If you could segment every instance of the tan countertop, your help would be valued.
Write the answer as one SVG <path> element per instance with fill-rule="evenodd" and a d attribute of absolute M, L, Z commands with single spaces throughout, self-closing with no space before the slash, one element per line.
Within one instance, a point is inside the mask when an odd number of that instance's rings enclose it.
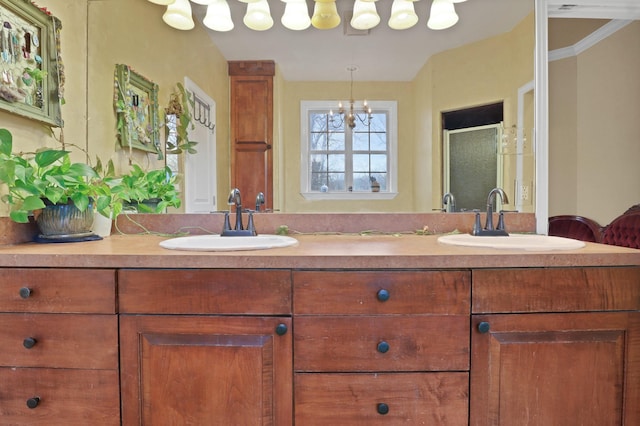
<path fill-rule="evenodd" d="M 113 235 L 101 241 L 74 243 L 53 243 L 45 244 L 31 243 L 0 246 L 0 267 L 157 268 L 333 268 L 349 269 L 468 268 L 542 267 L 625 265 L 640 265 L 640 250 L 589 243 L 583 249 L 564 251 L 530 252 L 519 250 L 500 250 L 449 246 L 438 243 L 436 235 L 422 235 L 408 234 L 399 236 L 389 235 L 306 235 L 294 236 L 299 242 L 298 246 L 265 250 L 229 252 L 190 252 L 163 249 L 158 244 L 167 237 L 144 235 Z"/>

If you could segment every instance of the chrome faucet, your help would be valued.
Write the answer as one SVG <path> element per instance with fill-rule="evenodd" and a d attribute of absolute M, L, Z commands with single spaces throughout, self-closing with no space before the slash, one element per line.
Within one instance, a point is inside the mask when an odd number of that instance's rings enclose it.
<path fill-rule="evenodd" d="M 479 211 L 476 211 L 476 215 L 475 224 L 473 228 L 472 234 L 478 236 L 509 236 L 505 229 L 504 218 L 504 214 L 501 210 L 498 223 L 497 228 L 494 228 L 493 221 L 493 213 L 496 196 L 500 196 L 501 203 L 509 203 L 508 198 L 503 189 L 499 188 L 493 188 L 488 195 L 487 200 L 486 223 L 484 229 L 480 229 L 480 217 Z"/>
<path fill-rule="evenodd" d="M 256 204 L 255 211 L 258 212 L 260 211 L 261 206 L 265 204 L 265 197 L 263 192 L 259 192 L 256 198 Z"/>
<path fill-rule="evenodd" d="M 233 188 L 229 194 L 228 203 L 231 206 L 235 206 L 236 219 L 235 228 L 231 229 L 229 218 L 229 212 L 225 212 L 225 216 L 222 234 L 220 235 L 225 236 L 253 236 L 257 235 L 253 222 L 253 217 L 250 211 L 246 231 L 243 226 L 241 194 L 239 188 Z"/>
<path fill-rule="evenodd" d="M 455 212 L 456 206 L 455 198 L 453 194 L 449 192 L 448 192 L 444 194 L 442 202 L 444 207 L 443 210 L 445 212 Z"/>

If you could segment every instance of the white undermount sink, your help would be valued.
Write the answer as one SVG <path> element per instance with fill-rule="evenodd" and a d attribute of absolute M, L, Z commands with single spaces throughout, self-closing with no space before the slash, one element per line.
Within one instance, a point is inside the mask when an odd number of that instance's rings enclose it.
<path fill-rule="evenodd" d="M 460 246 L 486 248 L 503 249 L 512 249 L 530 251 L 574 250 L 579 249 L 585 246 L 584 242 L 577 240 L 553 236 L 530 234 L 511 234 L 508 236 L 476 236 L 468 234 L 451 234 L 438 237 L 438 242 L 443 244 Z"/>
<path fill-rule="evenodd" d="M 297 245 L 298 241 L 293 238 L 285 236 L 264 234 L 254 236 L 239 236 L 223 237 L 219 235 L 202 235 L 179 237 L 160 242 L 160 246 L 167 249 L 189 251 L 231 251 L 254 250 L 262 250 L 274 248 L 285 247 Z"/>

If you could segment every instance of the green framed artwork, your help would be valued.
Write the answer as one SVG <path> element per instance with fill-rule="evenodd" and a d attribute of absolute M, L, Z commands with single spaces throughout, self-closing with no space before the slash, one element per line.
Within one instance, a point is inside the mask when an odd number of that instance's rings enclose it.
<path fill-rule="evenodd" d="M 117 131 L 120 144 L 123 148 L 136 149 L 161 154 L 159 131 L 160 125 L 158 117 L 158 85 L 133 70 L 129 65 L 117 64 L 115 70 L 115 88 L 114 105 L 117 117 Z"/>
<path fill-rule="evenodd" d="M 39 121 L 54 127 L 62 127 L 61 106 L 64 102 L 63 92 L 65 77 L 60 48 L 60 36 L 62 25 L 59 19 L 53 16 L 45 9 L 41 9 L 28 0 L 0 0 L 0 109 L 25 117 Z"/>

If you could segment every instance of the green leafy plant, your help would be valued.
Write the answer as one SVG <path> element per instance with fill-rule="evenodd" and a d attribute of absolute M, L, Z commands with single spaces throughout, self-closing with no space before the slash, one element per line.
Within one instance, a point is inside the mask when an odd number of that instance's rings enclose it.
<path fill-rule="evenodd" d="M 0 129 L 0 181 L 7 186 L 8 192 L 2 196 L 2 200 L 10 205 L 10 216 L 12 220 L 22 223 L 28 222 L 28 216 L 32 211 L 44 208 L 46 204 L 66 204 L 73 202 L 80 211 L 87 210 L 91 200 L 95 200 L 98 211 L 104 211 L 111 203 L 111 190 L 107 184 L 101 180 L 94 169 L 85 163 L 71 163 L 70 151 L 54 149 L 46 149 L 31 153 L 13 153 L 13 139 L 11 133 L 5 129 Z"/>
<path fill-rule="evenodd" d="M 111 203 L 112 211 L 116 215 L 123 211 L 127 205 L 133 205 L 139 212 L 152 213 L 159 213 L 168 207 L 178 208 L 182 205 L 176 186 L 177 176 L 167 167 L 145 171 L 140 166 L 133 164 L 129 173 L 116 177 L 106 179 L 106 183 L 110 187 L 112 199 Z M 154 202 L 153 207 L 146 203 L 150 200 Z"/>

